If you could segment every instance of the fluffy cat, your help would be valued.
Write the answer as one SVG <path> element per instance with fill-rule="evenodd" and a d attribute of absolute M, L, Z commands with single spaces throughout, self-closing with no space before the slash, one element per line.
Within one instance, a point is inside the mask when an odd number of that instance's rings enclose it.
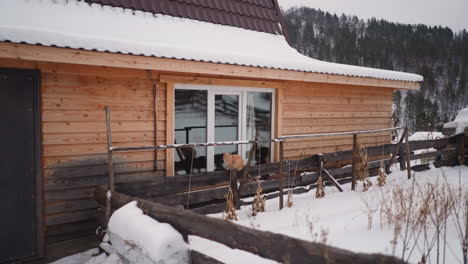
<path fill-rule="evenodd" d="M 227 170 L 236 169 L 237 171 L 241 171 L 244 167 L 244 160 L 238 155 L 229 153 L 225 153 L 223 156 L 223 159 Z"/>

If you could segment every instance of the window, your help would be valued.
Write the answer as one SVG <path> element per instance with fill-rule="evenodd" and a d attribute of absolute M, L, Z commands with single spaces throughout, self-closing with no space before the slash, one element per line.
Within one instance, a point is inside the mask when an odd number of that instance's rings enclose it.
<path fill-rule="evenodd" d="M 175 85 L 175 131 L 174 135 L 175 143 L 193 143 L 221 141 L 253 140 L 257 138 L 261 140 L 272 139 L 274 109 L 273 105 L 274 89 L 247 88 L 222 86 L 188 85 Z M 229 145 L 227 146 L 205 147 L 179 149 L 174 152 L 175 173 L 179 174 L 198 173 L 207 171 L 224 170 L 223 154 L 228 152 L 240 155 L 246 160 L 251 147 L 247 145 Z M 252 164 L 266 163 L 272 161 L 272 143 L 261 143 L 257 149 L 253 159 Z"/>

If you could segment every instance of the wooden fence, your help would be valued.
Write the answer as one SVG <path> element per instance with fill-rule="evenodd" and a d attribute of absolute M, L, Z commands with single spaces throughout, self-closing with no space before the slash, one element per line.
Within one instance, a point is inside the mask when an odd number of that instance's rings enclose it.
<path fill-rule="evenodd" d="M 213 213 L 222 211 L 224 207 L 224 196 L 227 192 L 230 182 L 245 179 L 239 189 L 235 183 L 230 185 L 237 190 L 240 197 L 246 197 L 254 195 L 257 187 L 254 177 L 262 177 L 262 186 L 265 193 L 281 190 L 282 186 L 293 188 L 295 193 L 307 192 L 317 180 L 321 172 L 321 163 L 331 177 L 325 176 L 325 181 L 329 183 L 349 181 L 353 174 L 353 166 L 335 167 L 336 162 L 347 162 L 352 165 L 354 150 L 348 150 L 311 156 L 296 160 L 284 160 L 280 162 L 251 166 L 247 166 L 244 170 L 233 174 L 229 171 L 218 171 L 195 174 L 190 177 L 184 176 L 165 177 L 151 181 L 117 184 L 116 190 L 123 193 L 151 201 L 173 206 L 184 206 L 201 213 Z M 464 157 L 460 154 L 465 152 L 464 135 L 456 135 L 451 137 L 436 139 L 431 139 L 406 143 L 401 140 L 396 144 L 387 144 L 367 147 L 369 159 L 383 157 L 387 158 L 370 161 L 368 166 L 371 176 L 376 174 L 383 161 L 388 171 L 392 164 L 399 163 L 402 170 L 409 170 L 408 164 L 410 160 L 417 160 L 431 158 L 436 158 L 435 166 L 452 165 L 457 165 L 457 157 Z M 413 166 L 413 170 L 429 169 L 428 164 Z M 436 150 L 418 154 L 413 152 L 424 149 L 434 149 Z M 282 197 L 281 193 L 267 196 L 269 198 Z"/>
<path fill-rule="evenodd" d="M 221 212 L 225 207 L 224 197 L 229 188 L 233 189 L 238 198 L 254 195 L 258 185 L 253 177 L 262 177 L 262 185 L 264 192 L 268 193 L 267 198 L 280 197 L 280 209 L 283 204 L 283 187 L 292 188 L 295 193 L 306 192 L 313 188 L 320 174 L 330 184 L 343 191 L 340 182 L 351 181 L 355 178 L 355 151 L 357 143 L 357 135 L 364 133 L 373 133 L 376 131 L 360 131 L 356 132 L 346 132 L 354 138 L 353 150 L 319 154 L 296 160 L 283 160 L 282 146 L 287 137 L 281 137 L 270 141 L 279 144 L 280 162 L 249 166 L 257 141 L 202 143 L 195 145 L 253 144 L 245 169 L 241 171 L 223 171 L 207 172 L 189 176 L 165 177 L 151 181 L 118 184 L 114 187 L 112 168 L 112 152 L 131 150 L 177 148 L 196 144 L 188 144 L 131 148 L 113 148 L 109 139 L 109 187 L 97 187 L 95 197 L 102 209 L 106 211 L 100 218 L 104 225 L 110 214 L 112 209 L 116 209 L 131 201 L 138 200 L 138 206 L 149 216 L 161 222 L 169 223 L 187 239 L 187 235 L 195 235 L 221 243 L 229 247 L 247 251 L 269 259 L 284 263 L 403 263 L 394 257 L 372 254 L 358 254 L 345 250 L 269 232 L 256 230 L 223 220 L 206 217 L 199 213 Z M 456 165 L 466 162 L 467 144 L 466 134 L 455 135 L 450 137 L 409 142 L 407 129 L 405 129 L 397 144 L 386 144 L 367 147 L 368 157 L 378 157 L 367 164 L 371 175 L 375 174 L 383 162 L 388 172 L 392 164 L 399 163 L 400 169 L 408 171 L 408 177 L 411 177 L 411 169 L 416 170 L 429 169 L 428 163 L 411 167 L 410 161 L 431 158 L 435 158 L 434 166 Z M 219 263 L 202 254 L 192 254 L 195 263 Z M 349 162 L 348 166 L 336 167 L 337 162 Z M 415 151 L 424 149 L 435 149 L 431 151 L 416 154 Z M 292 137 L 315 137 L 321 135 L 301 135 Z M 237 199 L 237 206 L 242 205 L 241 199 Z M 192 210 L 184 210 L 183 206 Z M 111 196 L 105 195 L 110 191 Z"/>

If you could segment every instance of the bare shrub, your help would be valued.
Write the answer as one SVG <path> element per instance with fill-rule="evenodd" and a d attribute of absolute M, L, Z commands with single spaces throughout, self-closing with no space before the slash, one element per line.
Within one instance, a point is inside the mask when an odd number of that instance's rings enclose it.
<path fill-rule="evenodd" d="M 445 263 L 447 250 L 452 250 L 447 243 L 447 225 L 454 221 L 457 229 L 460 247 L 464 258 L 462 263 L 466 264 L 468 233 L 468 193 L 462 189 L 461 180 L 456 188 L 449 184 L 444 173 L 442 172 L 445 183 L 437 181 L 419 184 L 414 177 L 410 184 L 380 187 L 380 197 L 378 198 L 362 195 L 368 217 L 368 228 L 372 227 L 373 216 L 377 207 L 380 214 L 380 224 L 381 228 L 387 227 L 393 230 L 393 238 L 390 242 L 394 255 L 398 246 L 402 248 L 401 259 L 407 262 L 411 256 L 417 252 L 421 255 L 420 263 Z M 435 260 L 431 261 L 431 252 L 435 256 Z M 376 200 L 378 205 L 373 204 Z"/>
<path fill-rule="evenodd" d="M 263 189 L 261 186 L 261 182 L 259 180 L 256 192 L 255 197 L 252 204 L 252 216 L 256 216 L 258 213 L 263 212 L 265 211 L 266 199 L 264 195 L 262 195 Z"/>
<path fill-rule="evenodd" d="M 226 202 L 227 202 L 225 211 L 226 215 L 225 219 L 228 220 L 235 220 L 237 221 L 238 219 L 235 208 L 234 203 L 234 197 L 233 192 L 231 188 L 229 188 L 228 192 L 225 196 Z"/>
<path fill-rule="evenodd" d="M 325 192 L 324 189 L 322 176 L 320 175 L 317 180 L 316 185 L 317 185 L 316 190 L 316 198 L 320 198 L 319 199 L 324 197 L 325 196 Z"/>
<path fill-rule="evenodd" d="M 355 154 L 357 158 L 356 163 L 356 174 L 361 182 L 363 183 L 363 191 L 367 191 L 372 185 L 372 183 L 368 178 L 369 174 L 368 169 L 368 154 L 366 149 L 363 144 L 358 143 L 356 149 L 356 153 Z"/>
<path fill-rule="evenodd" d="M 287 202 L 286 204 L 288 208 L 291 208 L 293 205 L 293 193 L 292 189 L 290 189 L 288 191 L 288 195 Z"/>
<path fill-rule="evenodd" d="M 378 171 L 377 185 L 380 187 L 382 187 L 386 185 L 386 179 L 387 175 L 385 171 L 385 168 L 384 163 L 382 160 L 380 167 Z"/>

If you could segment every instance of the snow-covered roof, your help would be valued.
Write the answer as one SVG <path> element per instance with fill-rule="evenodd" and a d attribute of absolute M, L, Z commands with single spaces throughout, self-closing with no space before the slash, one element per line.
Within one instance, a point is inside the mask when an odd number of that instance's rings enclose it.
<path fill-rule="evenodd" d="M 76 0 L 0 0 L 0 41 L 72 48 L 167 58 L 249 66 L 256 67 L 351 76 L 413 82 L 421 82 L 424 77 L 415 74 L 361 67 L 321 61 L 304 56 L 289 45 L 283 36 L 205 22 L 108 6 L 88 3 Z"/>

